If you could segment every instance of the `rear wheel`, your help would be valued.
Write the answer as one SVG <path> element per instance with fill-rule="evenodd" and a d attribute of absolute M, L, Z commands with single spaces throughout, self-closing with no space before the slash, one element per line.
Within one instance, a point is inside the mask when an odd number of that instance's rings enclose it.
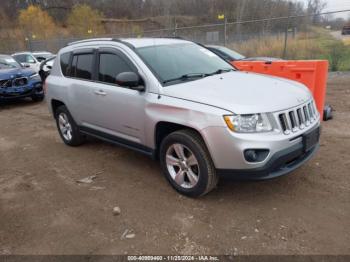
<path fill-rule="evenodd" d="M 64 143 L 70 146 L 77 146 L 81 145 L 84 141 L 84 137 L 80 132 L 78 127 L 69 112 L 66 106 L 61 106 L 59 107 L 58 107 L 55 113 L 56 122 L 59 133 Z"/>
<path fill-rule="evenodd" d="M 182 130 L 171 134 L 164 139 L 161 145 L 160 152 L 160 160 L 163 171 L 171 185 L 180 193 L 192 197 L 198 197 L 206 194 L 213 190 L 217 184 L 218 180 L 214 165 L 212 161 L 209 153 L 202 139 L 196 132 L 189 130 Z"/>

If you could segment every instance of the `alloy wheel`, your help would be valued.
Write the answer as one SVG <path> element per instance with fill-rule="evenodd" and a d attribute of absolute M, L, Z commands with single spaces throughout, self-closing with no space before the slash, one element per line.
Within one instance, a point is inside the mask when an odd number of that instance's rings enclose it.
<path fill-rule="evenodd" d="M 198 161 L 193 152 L 187 147 L 181 144 L 177 143 L 170 146 L 166 153 L 166 163 L 168 171 L 171 177 L 176 183 L 178 185 L 186 189 L 190 189 L 195 187 L 199 180 L 200 171 Z"/>
<path fill-rule="evenodd" d="M 72 127 L 70 123 L 69 122 L 68 116 L 64 113 L 63 112 L 58 115 L 58 122 L 60 131 L 62 135 L 67 141 L 71 141 L 73 137 L 72 133 L 73 133 Z"/>

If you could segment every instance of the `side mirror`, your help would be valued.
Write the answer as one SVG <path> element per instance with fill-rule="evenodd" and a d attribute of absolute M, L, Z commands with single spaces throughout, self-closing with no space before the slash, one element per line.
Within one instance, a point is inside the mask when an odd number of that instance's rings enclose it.
<path fill-rule="evenodd" d="M 116 84 L 117 84 L 123 87 L 127 87 L 131 89 L 136 90 L 141 92 L 145 90 L 145 88 L 143 85 L 142 80 L 140 76 L 134 72 L 125 72 L 118 74 L 116 77 Z"/>
<path fill-rule="evenodd" d="M 29 68 L 31 66 L 27 63 L 21 63 L 21 65 L 25 68 Z"/>

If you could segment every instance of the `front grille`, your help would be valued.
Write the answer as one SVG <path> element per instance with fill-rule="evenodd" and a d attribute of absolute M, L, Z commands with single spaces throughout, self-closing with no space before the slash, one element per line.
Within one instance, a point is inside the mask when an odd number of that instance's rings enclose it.
<path fill-rule="evenodd" d="M 310 125 L 317 120 L 318 116 L 318 113 L 315 107 L 315 105 L 313 101 L 308 103 L 287 111 L 282 113 L 278 113 L 278 120 L 280 124 L 282 131 L 287 135 L 293 132 L 298 132 L 296 131 L 302 130 Z"/>
<path fill-rule="evenodd" d="M 4 79 L 6 80 L 0 80 L 0 88 L 3 88 L 12 87 L 12 80 L 8 79 Z"/>
<path fill-rule="evenodd" d="M 27 85 L 28 81 L 29 80 L 25 77 L 19 77 L 21 78 L 17 78 L 13 80 L 13 85 L 16 86 L 22 86 Z"/>

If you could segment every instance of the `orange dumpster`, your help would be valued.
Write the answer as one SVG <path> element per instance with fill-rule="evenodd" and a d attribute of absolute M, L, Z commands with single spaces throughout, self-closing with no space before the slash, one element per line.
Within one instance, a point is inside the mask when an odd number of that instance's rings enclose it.
<path fill-rule="evenodd" d="M 323 119 L 324 108 L 325 104 L 327 80 L 328 76 L 328 68 L 329 64 L 327 60 L 309 60 L 305 61 L 299 60 L 301 61 L 275 61 L 271 62 L 253 61 L 233 61 L 232 64 L 238 69 L 242 71 L 246 71 L 270 75 L 285 78 L 299 82 L 307 86 L 313 94 L 317 107 L 322 119 Z"/>

